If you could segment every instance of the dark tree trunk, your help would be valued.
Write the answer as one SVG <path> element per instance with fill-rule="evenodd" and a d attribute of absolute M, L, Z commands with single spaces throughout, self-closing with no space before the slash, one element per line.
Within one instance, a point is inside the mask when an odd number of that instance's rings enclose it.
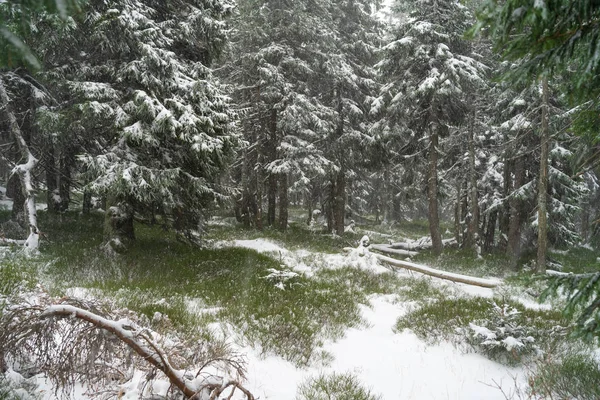
<path fill-rule="evenodd" d="M 60 210 L 60 202 L 56 200 L 59 194 L 58 185 L 58 179 L 56 165 L 56 161 L 54 145 L 51 140 L 48 140 L 46 145 L 48 146 L 49 150 L 46 154 L 45 161 L 46 188 L 47 206 L 48 212 L 55 213 Z"/>
<path fill-rule="evenodd" d="M 548 165 L 550 136 L 549 131 L 549 109 L 548 79 L 545 75 L 542 79 L 542 93 L 543 101 L 542 108 L 541 141 L 540 172 L 538 191 L 538 245 L 536 269 L 537 273 L 545 273 L 546 269 L 546 262 L 548 242 L 547 234 L 548 228 L 547 198 L 548 194 Z"/>
<path fill-rule="evenodd" d="M 59 211 L 63 212 L 67 210 L 69 206 L 70 202 L 71 176 L 71 172 L 74 161 L 72 154 L 72 149 L 67 149 L 65 154 L 61 158 L 61 165 L 58 185 L 60 201 L 59 207 Z"/>
<path fill-rule="evenodd" d="M 277 176 L 271 173 L 268 178 L 268 182 L 267 195 L 268 206 L 267 225 L 271 226 L 275 225 L 276 219 L 276 212 L 277 206 L 276 208 L 277 191 L 278 187 L 277 182 Z"/>
<path fill-rule="evenodd" d="M 441 255 L 443 248 L 439 223 L 438 200 L 438 182 L 437 169 L 438 155 L 437 151 L 438 141 L 438 134 L 432 130 L 431 135 L 429 153 L 428 180 L 428 216 L 430 233 L 432 241 L 432 250 L 435 255 Z"/>
<path fill-rule="evenodd" d="M 112 198 L 107 199 L 104 228 L 104 240 L 113 250 L 119 253 L 124 252 L 135 239 L 134 226 L 134 214 L 132 206 L 128 202 Z"/>
<path fill-rule="evenodd" d="M 508 251 L 508 242 L 510 219 L 510 202 L 506 200 L 502 207 L 502 211 L 499 217 L 499 224 L 500 238 L 498 246 L 502 250 Z M 514 163 L 509 160 L 509 157 L 505 155 L 503 174 L 503 198 L 507 200 L 511 190 L 511 174 L 514 164 Z"/>
<path fill-rule="evenodd" d="M 11 219 L 18 222 L 20 225 L 27 226 L 25 218 L 25 198 L 19 176 L 15 173 L 10 176 L 7 186 L 6 195 L 13 200 L 13 203 L 11 215 Z"/>
<path fill-rule="evenodd" d="M 495 237 L 496 225 L 498 217 L 498 211 L 493 211 L 488 215 L 488 219 L 486 225 L 484 239 L 484 243 L 483 247 L 485 252 L 489 252 L 493 249 Z"/>
<path fill-rule="evenodd" d="M 455 204 L 454 215 L 454 233 L 455 239 L 458 245 L 461 246 L 461 196 L 462 182 L 460 179 L 457 184 L 457 192 Z"/>
<path fill-rule="evenodd" d="M 337 174 L 334 194 L 335 194 L 333 205 L 334 209 L 335 232 L 339 235 L 343 235 L 345 227 L 344 219 L 345 215 L 345 200 L 346 178 L 343 170 Z"/>
<path fill-rule="evenodd" d="M 507 254 L 511 259 L 511 265 L 513 268 L 517 268 L 517 263 L 520 256 L 521 248 L 521 220 L 522 210 L 521 212 L 522 202 L 520 199 L 512 197 L 509 201 L 510 209 L 510 214 L 507 249 Z M 513 191 L 518 190 L 523 184 L 525 174 L 524 161 L 522 157 L 518 157 L 514 163 L 514 182 L 512 186 Z"/>
<path fill-rule="evenodd" d="M 255 225 L 258 230 L 263 230 L 263 220 L 262 216 L 263 212 L 263 173 L 261 161 L 262 155 L 257 155 L 255 176 L 256 182 L 256 206 Z"/>
<path fill-rule="evenodd" d="M 278 176 L 280 176 L 279 183 L 279 217 L 278 226 L 279 230 L 284 231 L 287 229 L 288 219 L 288 207 L 289 203 L 288 196 L 288 177 L 287 173 L 283 173 Z"/>
<path fill-rule="evenodd" d="M 84 190 L 83 196 L 82 207 L 82 212 L 85 216 L 86 215 L 90 214 L 92 206 L 92 194 L 88 190 Z"/>
<path fill-rule="evenodd" d="M 474 131 L 474 122 L 473 120 L 469 129 L 468 151 L 469 155 L 469 183 L 470 189 L 468 195 L 469 195 L 470 213 L 469 223 L 467 227 L 467 234 L 463 245 L 466 248 L 471 248 L 476 246 L 479 226 L 479 212 L 477 190 L 477 179 L 475 167 L 475 154 Z"/>
<path fill-rule="evenodd" d="M 277 187 L 277 175 L 270 173 L 269 172 L 267 193 L 268 207 L 267 224 L 270 226 L 275 225 L 276 221 L 276 201 L 278 188 Z M 271 162 L 275 161 L 277 157 L 277 147 L 278 143 L 277 134 L 277 110 L 272 109 L 269 120 L 269 140 L 267 146 L 267 153 L 268 161 Z"/>

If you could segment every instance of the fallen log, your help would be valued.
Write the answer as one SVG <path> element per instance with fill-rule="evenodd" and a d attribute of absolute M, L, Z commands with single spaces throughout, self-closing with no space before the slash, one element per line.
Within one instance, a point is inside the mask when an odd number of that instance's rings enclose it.
<path fill-rule="evenodd" d="M 20 240 L 12 239 L 0 238 L 0 246 L 19 245 L 24 245 L 26 242 L 26 240 Z"/>
<path fill-rule="evenodd" d="M 430 238 L 425 237 L 420 239 L 414 240 L 408 240 L 404 242 L 400 242 L 392 243 L 389 247 L 393 249 L 407 250 L 410 251 L 419 250 L 423 250 L 432 248 L 432 243 Z M 444 247 L 452 246 L 457 244 L 456 239 L 451 238 L 449 239 L 443 239 L 442 243 Z"/>
<path fill-rule="evenodd" d="M 375 253 L 372 253 L 377 259 L 391 266 L 394 270 L 397 268 L 402 268 L 418 272 L 435 277 L 456 282 L 488 288 L 493 288 L 501 284 L 501 281 L 493 279 L 489 279 L 473 277 L 466 275 L 458 274 L 435 269 L 427 266 L 399 260 L 383 255 Z M 348 247 L 343 250 L 348 252 L 354 250 L 353 248 L 348 248 Z"/>
<path fill-rule="evenodd" d="M 370 249 L 376 250 L 385 253 L 393 255 L 404 256 L 409 257 L 413 257 L 419 254 L 418 252 L 400 249 L 395 249 L 393 248 L 389 245 L 378 244 L 374 244 L 370 246 Z"/>

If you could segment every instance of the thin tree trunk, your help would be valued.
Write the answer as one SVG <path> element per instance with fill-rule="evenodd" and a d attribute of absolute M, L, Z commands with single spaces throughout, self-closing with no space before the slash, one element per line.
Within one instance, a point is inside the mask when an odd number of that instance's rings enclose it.
<path fill-rule="evenodd" d="M 468 144 L 469 152 L 469 183 L 470 189 L 469 193 L 470 215 L 469 223 L 467 229 L 467 233 L 464 244 L 464 248 L 470 248 L 476 246 L 479 223 L 479 211 L 477 193 L 477 179 L 475 167 L 475 154 L 474 131 L 474 122 L 472 122 L 469 131 L 469 140 Z"/>
<path fill-rule="evenodd" d="M 124 252 L 127 248 L 135 239 L 134 224 L 134 213 L 130 204 L 126 201 L 121 200 L 111 196 L 107 200 L 105 216 L 104 231 L 104 239 L 110 248 L 118 253 Z"/>
<path fill-rule="evenodd" d="M 263 209 L 263 180 L 262 159 L 262 155 L 258 154 L 255 168 L 256 190 L 256 208 L 255 225 L 258 230 L 263 230 L 263 217 L 262 219 Z"/>
<path fill-rule="evenodd" d="M 281 173 L 279 181 L 279 218 L 278 227 L 281 231 L 285 231 L 287 229 L 288 219 L 288 207 L 289 203 L 288 196 L 288 177 L 287 173 Z"/>
<path fill-rule="evenodd" d="M 346 180 L 344 171 L 343 169 L 337 174 L 335 187 L 334 210 L 335 230 L 338 235 L 343 235 L 345 227 L 344 221 L 345 213 L 345 198 Z"/>
<path fill-rule="evenodd" d="M 499 248 L 507 251 L 508 247 L 508 242 L 510 219 L 510 201 L 505 201 L 505 203 L 502 207 L 502 211 L 499 217 L 499 229 L 500 233 Z M 504 158 L 503 179 L 503 193 L 502 193 L 504 200 L 509 198 L 511 187 L 510 183 L 511 181 L 511 171 L 514 164 L 510 161 L 508 156 L 505 154 Z"/>
<path fill-rule="evenodd" d="M 548 170 L 549 144 L 550 138 L 549 131 L 548 80 L 546 75 L 542 79 L 542 102 L 541 144 L 540 173 L 538 192 L 538 246 L 536 271 L 539 273 L 545 273 L 546 269 L 547 243 L 548 218 L 547 213 Z"/>
<path fill-rule="evenodd" d="M 277 185 L 277 175 L 269 172 L 267 193 L 268 207 L 267 223 L 270 227 L 276 223 L 276 211 Z M 277 110 L 272 109 L 269 122 L 269 141 L 267 145 L 268 151 L 269 162 L 275 161 L 277 157 Z"/>
<path fill-rule="evenodd" d="M 33 183 L 32 172 L 38 161 L 32 154 L 23 136 L 16 119 L 10 107 L 8 95 L 3 82 L 0 78 L 0 110 L 4 115 L 7 122 L 9 130 L 15 141 L 22 158 L 27 161 L 23 164 L 16 165 L 13 171 L 18 174 L 25 199 L 25 210 L 30 232 L 25 244 L 26 250 L 31 253 L 37 252 L 39 245 L 39 232 L 37 222 L 37 216 L 35 202 L 35 189 Z"/>
<path fill-rule="evenodd" d="M 461 246 L 461 196 L 462 182 L 458 179 L 457 186 L 457 192 L 454 213 L 454 233 L 455 239 L 458 245 Z"/>
<path fill-rule="evenodd" d="M 432 250 L 435 255 L 441 255 L 443 248 L 439 223 L 438 200 L 437 194 L 438 192 L 438 185 L 437 166 L 438 156 L 437 152 L 438 142 L 438 134 L 432 129 L 431 133 L 429 153 L 428 184 L 428 212 L 429 210 L 428 216 L 430 233 L 432 240 Z"/>
<path fill-rule="evenodd" d="M 49 150 L 47 153 L 45 173 L 46 177 L 46 186 L 47 208 L 49 213 L 55 213 L 59 211 L 60 203 L 57 199 L 59 192 L 58 188 L 57 159 L 55 147 L 51 140 L 47 140 L 46 144 Z"/>
<path fill-rule="evenodd" d="M 496 225 L 498 217 L 498 211 L 494 211 L 489 214 L 486 226 L 484 242 L 484 252 L 491 252 L 494 244 Z"/>
<path fill-rule="evenodd" d="M 521 214 L 522 201 L 514 196 L 509 199 L 510 213 L 507 249 L 507 254 L 511 259 L 511 266 L 515 269 L 520 256 L 521 248 Z M 522 157 L 518 157 L 514 163 L 514 182 L 512 186 L 513 191 L 520 189 L 523 183 L 525 172 L 524 165 L 524 161 Z"/>

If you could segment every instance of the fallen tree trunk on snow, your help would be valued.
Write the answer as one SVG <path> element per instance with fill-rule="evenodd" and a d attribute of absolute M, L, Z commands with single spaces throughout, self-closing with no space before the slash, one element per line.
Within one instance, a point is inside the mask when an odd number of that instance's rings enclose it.
<path fill-rule="evenodd" d="M 431 249 L 432 245 L 431 238 L 428 237 L 424 237 L 416 240 L 411 240 L 409 239 L 404 242 L 391 243 L 388 248 L 395 249 L 406 250 L 410 251 L 419 250 Z M 444 247 L 448 247 L 452 246 L 457 245 L 456 239 L 453 238 L 449 239 L 443 239 L 442 243 Z"/>
<path fill-rule="evenodd" d="M 418 252 L 414 251 L 407 250 L 401 249 L 397 249 L 393 248 L 389 245 L 378 244 L 374 244 L 370 246 L 370 249 L 376 250 L 382 252 L 393 255 L 412 257 L 413 257 L 419 254 Z"/>
<path fill-rule="evenodd" d="M 501 282 L 497 280 L 473 277 L 466 275 L 458 274 L 435 269 L 427 266 L 399 260 L 383 255 L 375 253 L 371 253 L 379 260 L 389 265 L 394 269 L 398 268 L 402 268 L 422 273 L 431 276 L 443 279 L 466 284 L 488 288 L 492 288 L 498 286 Z M 351 251 L 356 249 L 346 247 L 343 251 Z"/>

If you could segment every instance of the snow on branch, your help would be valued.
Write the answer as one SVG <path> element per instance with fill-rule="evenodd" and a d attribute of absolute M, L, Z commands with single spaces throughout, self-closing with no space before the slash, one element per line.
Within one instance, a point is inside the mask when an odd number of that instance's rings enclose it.
<path fill-rule="evenodd" d="M 104 392 L 95 389 L 95 393 L 102 393 L 110 397 L 128 390 L 136 392 L 140 397 L 181 393 L 188 399 L 199 400 L 216 400 L 226 390 L 230 390 L 229 399 L 237 389 L 244 395 L 246 400 L 254 400 L 254 396 L 239 382 L 244 378 L 244 365 L 222 349 L 223 354 L 218 354 L 205 343 L 197 342 L 181 343 L 170 335 L 169 339 L 152 330 L 141 326 L 133 320 L 137 316 L 129 311 L 107 311 L 104 304 L 94 301 L 84 301 L 72 298 L 52 299 L 43 293 L 32 300 L 8 307 L 0 315 L 0 353 L 11 360 L 34 364 L 37 370 L 46 374 L 56 387 L 68 392 L 80 380 L 90 387 L 108 387 Z M 141 386 L 134 376 L 139 370 L 146 371 L 146 379 Z M 120 383 L 117 388 L 110 388 L 116 381 Z M 191 366 L 189 360 L 194 360 L 195 366 Z M 169 382 L 160 383 L 165 377 Z M 132 354 L 139 356 L 133 360 Z"/>

